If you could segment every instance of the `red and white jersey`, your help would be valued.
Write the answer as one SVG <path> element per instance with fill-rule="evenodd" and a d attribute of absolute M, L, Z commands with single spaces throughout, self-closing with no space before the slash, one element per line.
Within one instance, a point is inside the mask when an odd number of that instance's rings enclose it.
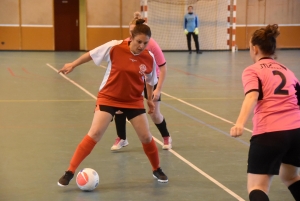
<path fill-rule="evenodd" d="M 108 64 L 104 78 L 98 92 L 97 104 L 123 108 L 133 108 L 140 109 L 144 108 L 143 100 L 144 80 L 149 84 L 153 86 L 158 82 L 155 68 L 156 65 L 153 54 L 147 50 L 145 50 L 139 54 L 133 54 L 130 50 L 128 41 L 118 40 L 113 40 L 90 51 L 90 55 L 96 65 L 100 65 L 102 61 L 106 61 Z"/>
<path fill-rule="evenodd" d="M 157 66 L 156 64 L 156 69 L 157 77 L 159 77 L 160 73 L 160 67 L 164 66 L 166 63 L 166 61 L 163 53 L 161 49 L 157 43 L 153 38 L 150 38 L 149 42 L 146 49 L 152 52 L 153 53 Z M 124 39 L 127 41 L 128 41 L 131 39 L 129 38 Z"/>
<path fill-rule="evenodd" d="M 244 89 L 244 93 L 246 94 L 252 91 L 259 91 L 259 96 L 258 101 L 254 111 L 253 122 L 253 135 L 261 134 L 268 132 L 287 130 L 298 128 L 300 128 L 300 124 L 299 95 L 300 91 L 299 86 L 299 82 L 292 71 L 276 61 L 270 58 L 263 58 L 245 69 L 242 75 Z"/>

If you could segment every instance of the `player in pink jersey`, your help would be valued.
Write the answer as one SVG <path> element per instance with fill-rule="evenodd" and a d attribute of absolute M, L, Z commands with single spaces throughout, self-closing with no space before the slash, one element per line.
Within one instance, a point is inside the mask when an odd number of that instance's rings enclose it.
<path fill-rule="evenodd" d="M 154 104 L 152 99 L 153 85 L 157 84 L 156 66 L 153 54 L 145 49 L 151 37 L 151 31 L 149 27 L 143 24 L 145 20 L 140 20 L 136 22 L 136 26 L 132 33 L 132 39 L 130 42 L 126 41 L 111 41 L 92 50 L 86 53 L 71 63 L 66 63 L 59 73 L 69 74 L 76 67 L 91 60 L 93 60 L 96 65 L 100 65 L 101 61 L 107 61 L 108 65 L 104 78 L 99 89 L 94 116 L 91 127 L 87 134 L 79 144 L 73 155 L 68 168 L 64 175 L 58 181 L 58 186 L 67 186 L 73 177 L 76 170 L 80 164 L 91 152 L 96 144 L 102 137 L 112 119 L 117 111 L 122 111 L 133 126 L 142 144 L 144 151 L 148 158 L 151 164 L 153 172 L 153 177 L 160 182 L 168 182 L 168 178 L 161 169 L 159 159 L 158 150 L 149 129 L 148 121 L 146 116 L 143 102 L 144 102 L 142 94 L 145 82 L 149 95 L 147 102 L 149 109 L 149 113 L 154 113 Z"/>
<path fill-rule="evenodd" d="M 166 76 L 167 69 L 166 65 L 166 61 L 161 49 L 154 39 L 150 38 L 147 48 L 149 50 L 154 54 L 155 60 L 157 65 L 156 68 L 157 77 L 159 77 L 158 84 L 154 86 L 154 91 L 153 93 L 155 108 L 154 112 L 150 116 L 152 120 L 160 132 L 164 142 L 162 149 L 167 150 L 172 148 L 172 139 L 168 131 L 166 122 L 163 116 L 160 111 L 161 92 L 162 86 Z M 118 137 L 116 138 L 115 142 L 111 148 L 111 150 L 118 150 L 125 146 L 129 145 L 126 135 L 126 116 L 119 111 L 115 116 L 115 121 L 117 133 Z M 133 29 L 134 29 L 136 20 L 141 18 L 141 14 L 138 12 L 134 12 L 134 19 L 130 23 L 129 30 L 130 36 Z M 145 87 L 144 94 L 147 100 L 147 91 Z M 124 40 L 131 40 L 128 38 Z"/>
<path fill-rule="evenodd" d="M 273 175 L 279 175 L 282 181 L 289 189 L 295 200 L 300 201 L 300 178 L 299 174 L 300 160 L 300 85 L 298 80 L 293 73 L 289 69 L 272 58 L 275 52 L 276 46 L 276 37 L 279 35 L 278 24 L 273 24 L 255 31 L 249 43 L 250 49 L 250 55 L 255 63 L 245 69 L 242 75 L 245 97 L 240 113 L 235 125 L 231 128 L 230 133 L 232 137 L 236 137 L 241 136 L 246 122 L 254 109 L 253 124 L 253 134 L 250 143 L 247 172 L 248 174 L 247 185 L 250 201 L 269 201 L 268 194 Z"/>

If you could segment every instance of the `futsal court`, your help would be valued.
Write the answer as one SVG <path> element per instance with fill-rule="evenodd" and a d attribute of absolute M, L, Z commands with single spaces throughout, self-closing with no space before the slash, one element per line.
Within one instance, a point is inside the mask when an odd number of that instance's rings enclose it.
<path fill-rule="evenodd" d="M 124 201 L 188 201 L 192 200 L 207 201 L 219 201 L 248 200 L 246 180 L 247 157 L 252 126 L 251 119 L 247 123 L 244 134 L 239 138 L 229 137 L 229 131 L 237 117 L 244 97 L 241 76 L 243 69 L 252 63 L 248 51 L 206 51 L 200 55 L 183 52 L 165 52 L 168 71 L 162 94 L 161 111 L 166 120 L 168 128 L 173 140 L 173 149 L 168 151 L 161 149 L 162 139 L 156 127 L 148 117 L 150 128 L 158 147 L 162 168 L 169 178 L 169 183 L 160 183 L 152 177 L 151 166 L 131 125 L 127 123 L 127 130 L 129 145 L 116 152 L 109 151 L 116 137 L 115 124 L 112 122 L 103 137 L 89 156 L 85 159 L 76 172 L 85 167 L 92 168 L 98 172 L 100 179 L 100 185 L 92 192 L 83 192 L 77 186 L 74 177 L 69 186 L 63 188 L 58 186 L 57 181 L 63 175 L 78 144 L 86 134 L 91 124 L 97 92 L 106 70 L 105 63 L 99 67 L 90 62 L 75 69 L 70 75 L 63 76 L 56 72 L 66 63 L 74 60 L 85 52 L 45 52 L 0 51 L 0 136 L 0 201 L 115 201 L 119 200 Z M 292 70 L 300 79 L 300 50 L 277 50 L 278 60 Z M 274 177 L 269 196 L 272 201 L 288 201 L 293 199 L 288 190 L 281 182 L 278 177 Z"/>

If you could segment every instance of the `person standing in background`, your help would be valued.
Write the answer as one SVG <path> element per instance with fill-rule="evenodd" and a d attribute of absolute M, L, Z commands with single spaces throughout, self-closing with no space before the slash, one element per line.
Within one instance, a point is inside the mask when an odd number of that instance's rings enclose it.
<path fill-rule="evenodd" d="M 186 34 L 187 40 L 188 49 L 190 54 L 192 53 L 191 44 L 191 36 L 193 36 L 193 39 L 195 43 L 196 49 L 197 54 L 202 54 L 202 51 L 200 51 L 199 43 L 198 39 L 199 29 L 198 31 L 199 22 L 198 17 L 197 15 L 193 13 L 193 6 L 188 6 L 188 12 L 184 17 L 184 33 Z"/>

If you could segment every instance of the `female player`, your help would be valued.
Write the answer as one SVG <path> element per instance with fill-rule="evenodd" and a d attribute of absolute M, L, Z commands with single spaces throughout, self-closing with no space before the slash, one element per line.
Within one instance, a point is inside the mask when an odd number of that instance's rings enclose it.
<path fill-rule="evenodd" d="M 160 111 L 161 91 L 166 75 L 167 69 L 166 65 L 166 61 L 163 54 L 161 49 L 154 39 L 151 37 L 147 46 L 147 50 L 150 50 L 154 55 L 156 63 L 157 64 L 156 69 L 157 77 L 159 77 L 158 84 L 154 85 L 153 98 L 155 106 L 154 112 L 150 116 L 152 120 L 160 132 L 164 142 L 162 149 L 167 150 L 172 148 L 172 138 L 171 138 L 167 128 L 166 122 L 163 116 Z M 115 116 L 115 121 L 117 133 L 118 137 L 116 138 L 115 142 L 111 148 L 111 150 L 118 150 L 125 146 L 129 145 L 126 135 L 126 116 L 120 112 L 117 112 Z M 130 35 L 135 26 L 137 20 L 142 18 L 140 12 L 134 12 L 134 19 L 130 22 L 129 27 L 129 31 Z M 145 87 L 144 94 L 147 100 L 147 91 Z M 130 38 L 127 38 L 126 41 L 130 40 Z"/>
<path fill-rule="evenodd" d="M 168 178 L 162 171 L 159 164 L 158 150 L 150 132 L 148 123 L 144 107 L 142 94 L 145 80 L 148 93 L 148 98 L 147 103 L 149 107 L 149 113 L 153 113 L 154 109 L 154 105 L 152 99 L 153 85 L 157 83 L 156 71 L 155 70 L 156 65 L 153 56 L 149 51 L 145 50 L 151 36 L 151 31 L 149 27 L 143 24 L 145 20 L 137 20 L 136 26 L 132 32 L 131 41 L 112 41 L 98 47 L 83 55 L 71 63 L 66 63 L 59 73 L 68 74 L 76 67 L 88 61 L 93 60 L 97 66 L 104 60 L 108 62 L 108 67 L 98 93 L 97 101 L 91 128 L 87 134 L 79 144 L 72 158 L 69 166 L 66 172 L 58 181 L 58 186 L 64 186 L 68 185 L 80 163 L 90 154 L 96 144 L 100 140 L 116 112 L 120 110 L 124 113 L 133 126 L 143 146 L 144 151 L 148 158 L 153 168 L 153 175 L 160 182 L 168 182 Z"/>
<path fill-rule="evenodd" d="M 187 42 L 189 53 L 190 54 L 192 53 L 191 42 L 191 36 L 193 36 L 193 41 L 194 39 L 197 54 L 202 54 L 202 51 L 200 51 L 199 41 L 198 40 L 198 36 L 199 32 L 198 25 L 200 25 L 200 22 L 197 15 L 193 13 L 193 6 L 188 6 L 188 12 L 184 17 L 184 33 L 185 33 L 187 38 Z"/>
<path fill-rule="evenodd" d="M 289 69 L 272 58 L 275 52 L 276 46 L 276 37 L 279 35 L 278 24 L 273 24 L 255 31 L 249 43 L 250 49 L 250 55 L 255 63 L 245 69 L 242 75 L 245 97 L 240 113 L 235 125 L 231 128 L 230 133 L 232 137 L 236 137 L 241 136 L 246 122 L 250 114 L 254 108 L 253 127 L 253 135 L 250 141 L 250 146 L 248 158 L 248 180 L 247 185 L 250 201 L 269 201 L 268 194 L 273 175 L 279 175 L 282 181 L 288 188 L 296 200 L 300 201 L 300 178 L 299 174 L 300 160 L 300 112 L 299 108 L 300 102 L 300 89 L 299 82 L 295 76 Z"/>

